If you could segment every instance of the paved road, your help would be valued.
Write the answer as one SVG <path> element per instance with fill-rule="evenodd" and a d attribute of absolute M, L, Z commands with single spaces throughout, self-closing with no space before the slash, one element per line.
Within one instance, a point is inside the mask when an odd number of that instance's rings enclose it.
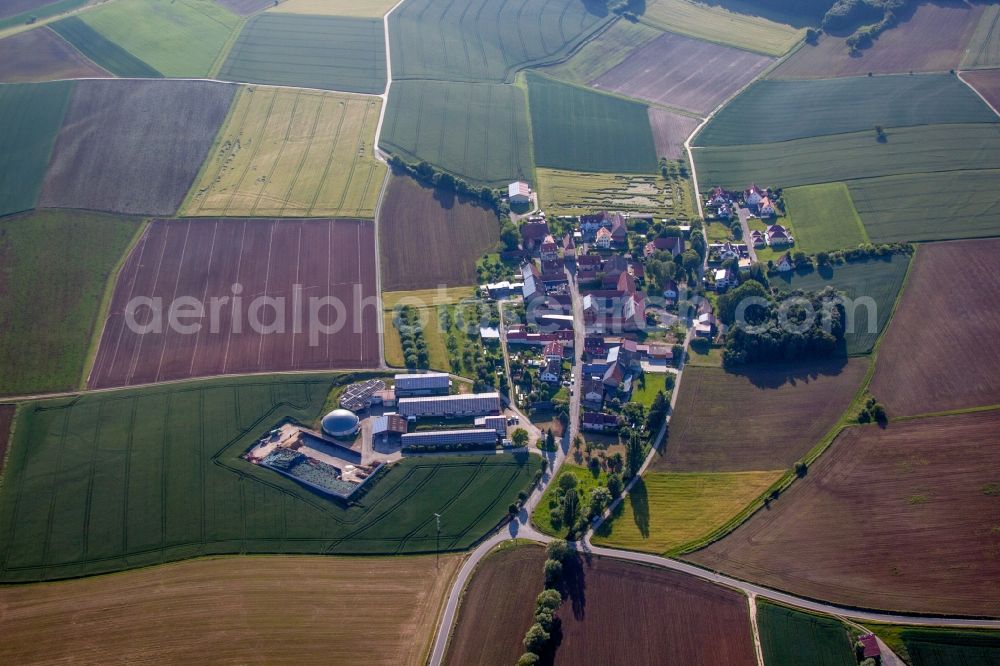
<path fill-rule="evenodd" d="M 750 230 L 748 221 L 752 213 L 746 208 L 740 207 L 737 211 L 741 225 L 743 234 L 743 241 L 747 246 L 751 261 L 755 263 L 758 261 L 755 249 L 750 239 Z"/>

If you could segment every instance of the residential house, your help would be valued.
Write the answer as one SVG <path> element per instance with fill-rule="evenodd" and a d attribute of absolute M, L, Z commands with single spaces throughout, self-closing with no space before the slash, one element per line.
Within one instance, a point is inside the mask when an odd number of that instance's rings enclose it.
<path fill-rule="evenodd" d="M 645 245 L 643 253 L 644 257 L 648 258 L 657 252 L 668 252 L 675 257 L 684 252 L 685 246 L 684 238 L 672 236 L 668 237 L 657 238 L 649 242 Z"/>
<path fill-rule="evenodd" d="M 554 261 L 559 259 L 559 248 L 552 235 L 547 235 L 543 240 L 539 248 L 540 257 L 544 263 L 544 261 Z"/>
<path fill-rule="evenodd" d="M 738 273 L 737 271 L 730 267 L 731 268 L 719 269 L 714 272 L 715 285 L 716 291 L 721 292 L 726 290 L 731 287 L 737 286 L 739 282 Z"/>
<path fill-rule="evenodd" d="M 562 246 L 563 250 L 564 259 L 568 260 L 572 260 L 576 258 L 576 245 L 572 234 L 567 233 L 564 237 Z"/>
<path fill-rule="evenodd" d="M 762 248 L 767 245 L 767 241 L 766 237 L 764 233 L 756 229 L 751 231 L 750 236 L 750 240 L 755 248 Z"/>
<path fill-rule="evenodd" d="M 713 207 L 717 207 L 728 204 L 732 200 L 732 196 L 720 186 L 715 186 L 711 192 L 707 200 L 707 205 Z"/>
<path fill-rule="evenodd" d="M 562 369 L 561 360 L 549 360 L 540 374 L 540 379 L 545 382 L 552 383 L 559 383 L 561 377 Z"/>
<path fill-rule="evenodd" d="M 509 184 L 508 189 L 508 199 L 511 205 L 525 205 L 530 202 L 531 190 L 529 184 L 523 181 L 517 181 Z"/>
<path fill-rule="evenodd" d="M 790 253 L 786 252 L 775 264 L 775 268 L 780 272 L 787 272 L 792 270 L 796 267 Z"/>
<path fill-rule="evenodd" d="M 550 233 L 548 223 L 543 219 L 539 221 L 531 221 L 524 223 L 520 226 L 520 232 L 523 250 L 533 251 L 541 245 Z"/>
<path fill-rule="evenodd" d="M 595 238 L 594 245 L 599 248 L 604 249 L 610 249 L 613 242 L 613 236 L 610 230 L 605 227 L 601 227 L 597 232 Z"/>
<path fill-rule="evenodd" d="M 601 380 L 589 379 L 584 379 L 581 388 L 581 397 L 583 405 L 588 408 L 599 409 L 603 406 L 604 394 L 604 386 Z"/>
<path fill-rule="evenodd" d="M 545 346 L 543 352 L 543 357 L 547 362 L 552 360 L 561 361 L 564 356 L 564 347 L 556 341 L 552 341 Z"/>
<path fill-rule="evenodd" d="M 699 338 L 710 339 L 714 338 L 714 329 L 716 325 L 716 318 L 710 313 L 703 313 L 696 318 L 694 326 L 694 335 Z"/>
<path fill-rule="evenodd" d="M 762 200 L 765 198 L 766 194 L 763 189 L 758 188 L 754 183 L 744 193 L 744 201 L 749 209 L 756 211 Z"/>
<path fill-rule="evenodd" d="M 582 367 L 582 378 L 587 379 L 596 379 L 601 380 L 607 371 L 609 366 L 602 359 L 600 362 L 588 363 L 584 363 Z"/>
<path fill-rule="evenodd" d="M 620 363 L 613 363 L 615 364 L 609 365 L 602 378 L 602 382 L 607 391 L 616 391 L 623 381 L 625 377 L 624 369 Z"/>
<path fill-rule="evenodd" d="M 606 357 L 608 349 L 604 339 L 602 336 L 592 335 L 585 336 L 585 353 L 591 358 L 602 358 Z"/>
<path fill-rule="evenodd" d="M 521 266 L 522 284 L 522 293 L 526 303 L 545 295 L 542 287 L 541 276 L 537 268 L 533 262 L 527 262 Z"/>
<path fill-rule="evenodd" d="M 541 278 L 542 282 L 547 289 L 553 289 L 561 285 L 568 283 L 568 279 L 563 262 L 556 260 L 542 260 Z"/>
<path fill-rule="evenodd" d="M 612 244 L 618 247 L 625 247 L 627 240 L 627 228 L 625 220 L 621 215 L 615 214 L 610 232 L 611 232 Z"/>
<path fill-rule="evenodd" d="M 774 217 L 776 213 L 773 203 L 769 196 L 764 196 L 761 200 L 758 206 L 758 214 L 760 218 Z"/>
<path fill-rule="evenodd" d="M 767 241 L 770 246 L 782 246 L 794 244 L 794 240 L 786 228 L 779 224 L 774 224 L 768 227 L 766 234 Z"/>
<path fill-rule="evenodd" d="M 618 427 L 618 418 L 613 415 L 596 412 L 584 411 L 582 418 L 582 423 L 581 428 L 586 431 L 599 432 L 615 431 Z"/>
<path fill-rule="evenodd" d="M 718 206 L 716 213 L 716 218 L 720 220 L 728 222 L 732 219 L 734 215 L 732 206 L 729 203 Z"/>

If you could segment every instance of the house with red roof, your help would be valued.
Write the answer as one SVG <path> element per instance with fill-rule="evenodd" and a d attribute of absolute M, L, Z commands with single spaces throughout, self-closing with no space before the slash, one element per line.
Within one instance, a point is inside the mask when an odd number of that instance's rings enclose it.
<path fill-rule="evenodd" d="M 648 258 L 657 252 L 668 252 L 675 257 L 684 252 L 685 244 L 683 237 L 677 236 L 657 238 L 645 245 L 643 253 L 644 257 Z"/>

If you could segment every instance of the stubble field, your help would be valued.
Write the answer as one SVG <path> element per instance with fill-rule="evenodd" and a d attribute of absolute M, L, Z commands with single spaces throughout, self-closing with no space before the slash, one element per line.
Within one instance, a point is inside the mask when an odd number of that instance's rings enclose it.
<path fill-rule="evenodd" d="M 463 557 L 447 554 L 438 560 L 430 556 L 383 558 L 290 557 L 282 556 L 205 559 L 161 566 L 123 574 L 54 583 L 44 586 L 8 586 L 0 589 L 0 607 L 3 611 L 4 642 L 0 647 L 0 660 L 9 663 L 70 661 L 102 662 L 111 654 L 124 661 L 271 663 L 290 661 L 298 663 L 331 662 L 377 664 L 387 666 L 422 662 L 429 649 L 441 605 Z"/>
<path fill-rule="evenodd" d="M 788 469 L 817 443 L 837 421 L 855 396 L 867 371 L 868 359 L 852 358 L 786 365 L 750 366 L 738 373 L 704 367 L 693 367 L 685 372 L 684 385 L 679 395 L 664 453 L 654 460 L 652 471 L 742 471 Z"/>
<path fill-rule="evenodd" d="M 361 368 L 377 367 L 380 357 L 377 322 L 374 227 L 370 222 L 351 220 L 178 219 L 154 221 L 123 266 L 88 384 L 92 389 L 223 374 L 289 370 Z M 143 333 L 128 325 L 127 304 L 135 298 L 162 298 L 161 330 Z M 182 321 L 200 326 L 197 330 L 185 331 L 168 325 L 168 310 L 177 298 L 193 298 L 203 304 L 204 318 Z M 315 330 L 311 321 L 312 299 L 329 297 L 342 305 L 319 309 Z M 254 309 L 253 301 L 259 297 L 282 300 L 280 315 L 271 305 Z M 147 308 L 141 308 L 133 316 L 140 326 L 157 321 Z M 234 300 L 233 284 L 238 286 L 241 303 Z M 213 315 L 212 300 L 222 303 Z M 319 323 L 332 329 L 320 330 Z"/>
<path fill-rule="evenodd" d="M 48 28 L 38 28 L 0 40 L 0 81 L 9 83 L 45 81 L 78 78 L 95 78 L 110 77 L 108 73 L 84 57 L 68 43 Z"/>
<path fill-rule="evenodd" d="M 993 464 L 1000 445 L 995 435 L 1000 425 L 1000 413 L 994 411 L 891 423 L 886 430 L 874 425 L 844 430 L 827 453 L 809 468 L 808 475 L 722 540 L 688 556 L 693 562 L 737 577 L 805 596 L 849 606 L 918 613 L 995 616 L 1000 612 L 997 596 L 983 593 L 983 582 L 1000 577 L 1000 560 L 997 556 L 1000 503 L 1000 474 Z"/>
<path fill-rule="evenodd" d="M 670 33 L 666 33 L 632 53 L 626 60 L 590 83 L 596 87 L 651 102 L 684 109 L 705 115 L 758 74 L 773 61 L 768 57 Z"/>
<path fill-rule="evenodd" d="M 891 416 L 911 415 L 1000 403 L 1000 308 L 996 305 L 1000 290 L 1000 277 L 996 269 L 996 253 L 1000 251 L 1000 239 L 927 244 L 918 250 L 904 294 L 881 346 L 871 386 L 872 393 L 885 403 Z"/>
<path fill-rule="evenodd" d="M 379 233 L 383 291 L 404 291 L 478 284 L 476 261 L 493 249 L 499 241 L 499 223 L 494 212 L 464 198 L 427 187 L 408 177 L 395 175 L 390 181 L 381 210 Z"/>
<path fill-rule="evenodd" d="M 76 82 L 62 127 L 53 149 L 40 199 L 42 207 L 98 210 L 128 214 L 173 215 L 194 181 L 227 114 L 238 86 L 228 84 L 192 81 L 133 81 L 108 80 Z"/>
<path fill-rule="evenodd" d="M 373 141 L 381 104 L 378 98 L 312 91 L 253 86 L 242 88 L 227 121 L 215 141 L 212 153 L 181 210 L 187 216 L 332 216 L 373 218 L 378 195 L 385 177 L 386 167 L 375 159 Z"/>
<path fill-rule="evenodd" d="M 640 20 L 665 30 L 772 56 L 782 56 L 804 36 L 803 30 L 759 16 L 729 10 L 721 3 L 710 4 L 688 0 L 651 0 Z"/>
<path fill-rule="evenodd" d="M 966 55 L 962 62 L 962 69 L 1000 66 L 1000 6 L 988 4 L 985 8 L 967 47 Z"/>

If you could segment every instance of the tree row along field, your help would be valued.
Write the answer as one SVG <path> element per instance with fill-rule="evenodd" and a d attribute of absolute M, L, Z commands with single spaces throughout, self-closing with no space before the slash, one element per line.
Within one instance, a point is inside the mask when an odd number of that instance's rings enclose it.
<path fill-rule="evenodd" d="M 996 616 L 1000 611 L 995 595 L 983 595 L 982 581 L 995 580 L 1000 573 L 996 552 L 996 517 L 1000 508 L 1000 486 L 995 465 L 988 464 L 997 454 L 1000 411 L 993 411 L 891 423 L 885 430 L 876 425 L 847 428 L 804 477 L 724 539 L 686 557 L 700 565 L 777 589 L 846 606 L 926 614 Z"/>
<path fill-rule="evenodd" d="M 393 82 L 390 91 L 381 142 L 384 147 L 412 162 L 425 161 L 437 167 L 457 174 L 473 184 L 499 186 L 518 176 L 529 177 L 535 167 L 532 160 L 526 96 L 522 88 L 514 85 L 500 84 L 402 80 Z"/>
<path fill-rule="evenodd" d="M 315 662 L 320 656 L 336 663 L 411 664 L 422 662 L 430 646 L 439 609 L 464 557 L 457 555 L 380 558 L 285 556 L 202 559 L 111 575 L 46 584 L 0 587 L 0 607 L 4 608 L 4 640 L 0 647 L 0 661 L 7 663 L 33 663 L 72 660 L 103 662 L 110 653 L 122 661 L 220 662 Z"/>
<path fill-rule="evenodd" d="M 552 3 L 542 2 L 525 3 L 514 0 L 475 0 L 465 3 L 442 3 L 431 0 L 408 0 L 389 16 L 389 29 L 392 53 L 402 55 L 393 59 L 393 79 L 432 79 L 456 81 L 511 82 L 516 71 L 525 67 L 562 60 L 593 33 L 615 17 L 601 3 L 581 2 Z"/>
<path fill-rule="evenodd" d="M 394 554 L 467 549 L 500 521 L 517 494 L 529 485 L 541 464 L 536 456 L 516 455 L 416 458 L 400 461 L 374 482 L 357 504 L 348 508 L 238 456 L 284 417 L 311 424 L 319 417 L 332 387 L 364 376 L 312 377 L 291 378 L 246 377 L 84 395 L 74 398 L 24 404 L 20 411 L 0 497 L 0 581 L 26 582 L 117 571 L 203 555 L 233 553 Z M 442 515 L 440 540 L 436 533 L 434 512 Z"/>
<path fill-rule="evenodd" d="M 560 628 L 550 657 L 553 664 L 618 663 L 626 654 L 630 663 L 712 663 L 751 666 L 756 663 L 747 604 L 743 594 L 678 573 L 612 558 L 579 555 L 564 564 L 562 582 L 558 588 L 564 600 L 556 613 Z M 525 651 L 520 641 L 531 623 L 535 597 L 542 591 L 544 551 L 536 545 L 506 545 L 486 556 L 468 582 L 444 663 L 451 665 L 475 663 L 487 666 L 509 664 Z"/>
<path fill-rule="evenodd" d="M 216 138 L 212 153 L 181 210 L 184 215 L 233 216 L 333 216 L 373 218 L 378 195 L 385 177 L 385 166 L 375 159 L 373 141 L 381 105 L 379 98 L 313 91 L 250 86 L 241 88 L 227 121 Z"/>
<path fill-rule="evenodd" d="M 99 311 L 114 270 L 142 225 L 140 220 L 88 213 L 45 210 L 0 219 L 0 327 L 4 332 L 0 339 L 0 395 L 17 395 L 75 389 L 80 385 L 91 342 L 100 331 Z"/>
<path fill-rule="evenodd" d="M 374 227 L 370 222 L 353 220 L 176 219 L 155 221 L 129 256 L 119 276 L 88 386 L 102 388 L 211 375 L 271 371 L 377 367 L 379 359 Z M 128 303 L 137 298 L 162 299 L 164 311 L 178 298 L 193 298 L 202 304 L 204 316 L 189 322 L 198 330 L 186 330 L 168 325 L 168 311 L 133 313 L 138 326 L 151 326 L 151 331 L 138 330 L 128 323 Z M 313 323 L 311 299 L 331 297 L 342 305 L 342 315 L 333 307 L 317 312 Z M 260 296 L 283 300 L 285 305 L 253 310 L 252 300 Z M 213 315 L 213 299 L 224 304 Z"/>
<path fill-rule="evenodd" d="M 798 81 L 761 80 L 755 83 L 725 106 L 695 139 L 698 146 L 719 146 L 769 143 L 820 136 L 869 131 L 877 125 L 892 128 L 959 123 L 994 123 L 998 118 L 986 104 L 954 74 L 896 75 Z"/>

